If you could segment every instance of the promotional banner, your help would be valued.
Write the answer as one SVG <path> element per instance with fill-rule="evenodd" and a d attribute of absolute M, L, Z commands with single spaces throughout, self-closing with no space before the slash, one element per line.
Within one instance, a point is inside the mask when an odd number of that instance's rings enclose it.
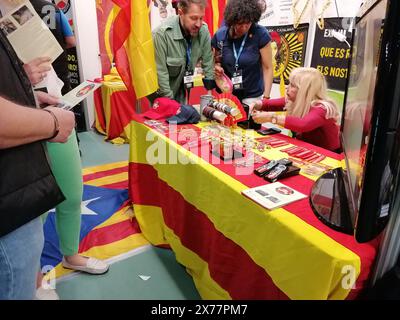
<path fill-rule="evenodd" d="M 69 79 L 72 90 L 73 89 L 78 86 L 81 82 L 79 70 L 78 58 L 77 53 L 76 47 L 66 49 L 67 53 L 68 61 Z M 51 0 L 59 9 L 63 11 L 68 20 L 71 27 L 74 31 L 73 13 L 72 11 L 71 0 Z M 73 110 L 76 116 L 77 128 L 79 132 L 86 131 L 86 127 L 84 111 L 83 102 L 76 106 Z"/>
<path fill-rule="evenodd" d="M 347 75 L 348 77 L 348 67 L 351 50 L 351 39 L 352 33 L 348 30 L 343 28 L 343 21 L 346 21 L 350 18 L 327 18 L 325 21 L 325 30 L 316 29 L 311 65 L 321 71 L 326 78 L 330 89 L 341 91 L 345 90 Z"/>
<path fill-rule="evenodd" d="M 302 24 L 295 29 L 292 25 L 272 27 L 266 27 L 271 36 L 272 40 L 272 54 L 273 58 L 274 80 L 275 83 L 288 84 L 290 72 L 295 68 L 304 66 L 304 61 L 306 53 L 309 24 Z"/>
<path fill-rule="evenodd" d="M 70 80 L 71 87 L 74 88 L 80 84 L 79 68 L 76 47 L 67 49 L 68 57 L 68 65 Z M 73 13 L 72 11 L 71 0 L 51 0 L 59 9 L 63 11 L 64 14 L 67 18 L 72 29 L 74 30 Z"/>

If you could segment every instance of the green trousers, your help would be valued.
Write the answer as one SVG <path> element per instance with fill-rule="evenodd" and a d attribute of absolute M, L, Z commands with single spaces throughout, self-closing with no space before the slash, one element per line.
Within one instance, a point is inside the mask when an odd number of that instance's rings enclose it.
<path fill-rule="evenodd" d="M 66 143 L 47 143 L 47 147 L 52 170 L 57 182 L 63 193 L 66 199 L 56 207 L 56 224 L 57 232 L 59 237 L 61 253 L 65 256 L 71 256 L 78 253 L 80 231 L 81 219 L 81 205 L 83 190 L 83 185 L 81 163 L 75 130 L 73 131 Z"/>

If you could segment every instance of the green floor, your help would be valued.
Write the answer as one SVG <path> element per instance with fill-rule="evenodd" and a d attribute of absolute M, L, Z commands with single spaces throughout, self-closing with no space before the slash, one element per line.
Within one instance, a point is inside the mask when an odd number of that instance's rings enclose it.
<path fill-rule="evenodd" d="M 123 161 L 125 160 L 127 161 L 129 157 L 129 145 L 127 144 L 119 145 L 113 144 L 104 140 L 104 136 L 91 131 L 92 132 L 83 132 L 78 134 L 80 142 L 82 165 L 84 168 L 94 166 L 115 162 Z"/>
<path fill-rule="evenodd" d="M 95 275 L 77 274 L 57 282 L 57 291 L 61 299 L 137 299 L 173 300 L 192 299 L 201 299 L 191 278 L 186 271 L 176 260 L 173 251 L 148 246 L 132 256 L 120 259 L 112 264 L 108 273 L 104 275 Z M 94 166 L 119 161 L 128 160 L 129 145 L 116 146 L 104 141 L 103 137 L 93 132 L 79 133 L 83 167 Z M 143 280 L 140 276 L 151 277 L 147 280 Z"/>

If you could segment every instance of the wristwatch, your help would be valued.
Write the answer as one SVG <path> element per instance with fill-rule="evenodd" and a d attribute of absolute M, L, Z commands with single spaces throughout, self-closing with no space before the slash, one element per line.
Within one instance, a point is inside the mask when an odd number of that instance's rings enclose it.
<path fill-rule="evenodd" d="M 276 115 L 272 115 L 271 119 L 271 123 L 273 124 L 277 124 L 277 116 Z"/>

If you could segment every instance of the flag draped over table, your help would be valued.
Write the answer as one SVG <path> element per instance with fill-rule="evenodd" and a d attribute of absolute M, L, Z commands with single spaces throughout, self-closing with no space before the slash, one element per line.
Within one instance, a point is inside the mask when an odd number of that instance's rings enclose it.
<path fill-rule="evenodd" d="M 121 77 L 129 90 L 133 89 L 137 99 L 141 98 L 155 92 L 158 88 L 157 74 L 154 51 L 154 47 L 152 39 L 147 0 L 112 0 L 116 6 L 118 11 L 114 24 L 113 31 L 113 48 L 116 66 Z"/>

